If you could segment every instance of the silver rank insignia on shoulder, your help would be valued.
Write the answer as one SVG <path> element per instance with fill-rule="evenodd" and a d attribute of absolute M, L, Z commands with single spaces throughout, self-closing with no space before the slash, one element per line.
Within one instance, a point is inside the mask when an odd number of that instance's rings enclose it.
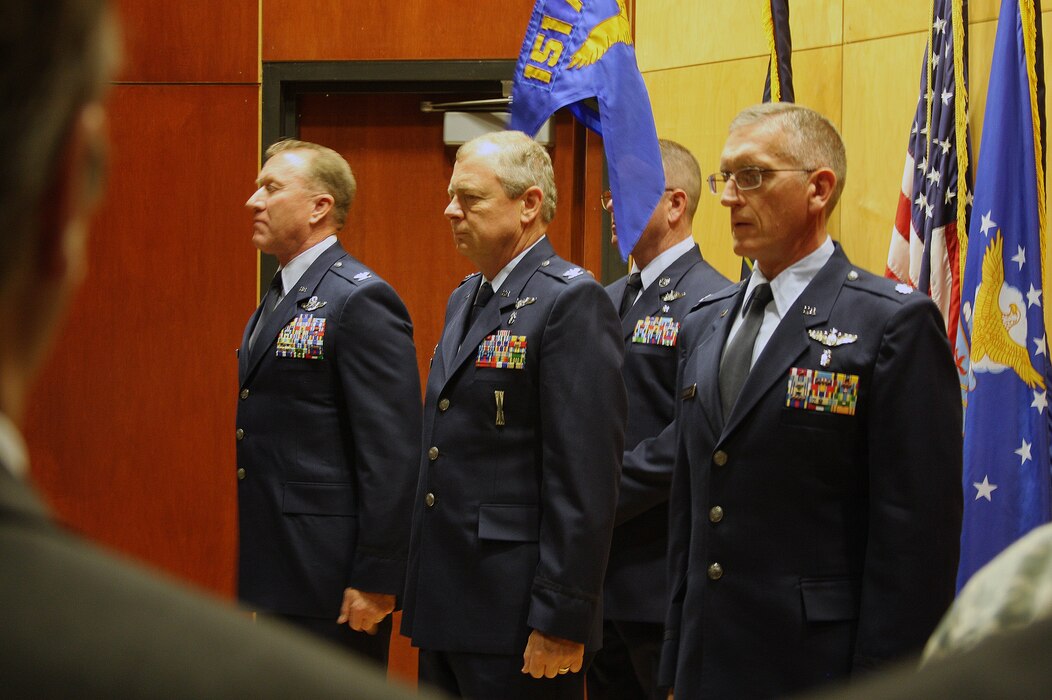
<path fill-rule="evenodd" d="M 859 274 L 856 270 L 852 270 L 847 274 L 847 279 L 850 281 L 855 281 L 859 279 Z"/>
<path fill-rule="evenodd" d="M 310 299 L 300 305 L 303 310 L 308 311 L 313 311 L 322 307 L 328 303 L 324 301 L 319 301 L 317 296 L 312 296 Z"/>
<path fill-rule="evenodd" d="M 561 274 L 568 279 L 573 279 L 585 273 L 581 267 L 574 267 Z"/>
<path fill-rule="evenodd" d="M 357 281 L 362 281 L 371 277 L 372 277 L 371 273 L 366 271 L 354 274 L 353 279 Z"/>
<path fill-rule="evenodd" d="M 856 342 L 858 338 L 857 334 L 844 333 L 835 328 L 828 329 L 830 330 L 814 329 L 808 331 L 809 337 L 828 347 L 835 347 Z"/>
<path fill-rule="evenodd" d="M 683 297 L 686 296 L 686 293 L 675 291 L 674 290 L 668 292 L 661 296 L 661 300 L 665 302 L 670 302 Z"/>
<path fill-rule="evenodd" d="M 528 305 L 535 303 L 538 300 L 534 297 L 524 297 L 516 300 L 515 305 L 516 310 Z"/>
<path fill-rule="evenodd" d="M 895 286 L 895 291 L 900 294 L 907 295 L 913 293 L 914 289 L 910 284 L 900 283 Z"/>
<path fill-rule="evenodd" d="M 338 261 L 334 263 L 333 267 L 336 268 L 342 268 L 343 264 L 343 262 L 342 261 Z"/>
<path fill-rule="evenodd" d="M 663 288 L 668 287 L 672 280 L 668 277 L 661 277 L 658 282 L 659 287 Z"/>

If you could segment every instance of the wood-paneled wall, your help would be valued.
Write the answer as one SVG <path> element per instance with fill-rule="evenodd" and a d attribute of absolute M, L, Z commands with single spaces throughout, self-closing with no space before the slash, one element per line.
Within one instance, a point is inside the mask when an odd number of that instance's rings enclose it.
<path fill-rule="evenodd" d="M 826 114 L 842 131 L 848 154 L 848 178 L 843 196 L 829 229 L 856 264 L 883 275 L 895 215 L 909 129 L 916 106 L 929 9 L 926 2 L 873 2 L 869 0 L 791 0 L 794 80 L 797 101 Z M 767 63 L 767 48 L 760 17 L 762 2 L 728 3 L 711 0 L 650 0 L 637 4 L 636 35 L 638 61 L 649 89 L 659 135 L 683 142 L 696 154 L 705 175 L 716 170 L 729 122 L 738 111 L 761 100 Z M 995 0 L 971 0 L 969 13 L 971 134 L 973 139 L 973 160 L 977 163 L 999 2 Z M 733 255 L 728 227 L 729 218 L 715 197 L 702 197 L 693 229 L 707 259 L 726 275 L 737 276 L 741 261 Z M 1042 14 L 1047 36 L 1052 12 Z M 1045 64 L 1049 65 L 1052 50 L 1045 41 Z"/>

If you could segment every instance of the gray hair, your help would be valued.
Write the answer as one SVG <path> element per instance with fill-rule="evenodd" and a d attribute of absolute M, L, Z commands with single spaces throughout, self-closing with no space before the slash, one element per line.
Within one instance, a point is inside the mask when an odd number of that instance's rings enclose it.
<path fill-rule="evenodd" d="M 540 215 L 544 223 L 550 223 L 554 217 L 557 203 L 557 194 L 551 158 L 544 147 L 521 131 L 503 131 L 481 135 L 463 144 L 457 151 L 456 159 L 460 161 L 476 154 L 483 144 L 490 144 L 498 148 L 494 154 L 495 172 L 508 198 L 517 198 L 531 187 L 538 186 L 544 195 Z"/>
<path fill-rule="evenodd" d="M 333 196 L 333 218 L 339 228 L 343 227 L 350 208 L 356 195 L 356 181 L 348 163 L 339 153 L 327 147 L 314 143 L 292 139 L 285 139 L 272 144 L 266 151 L 265 155 L 268 159 L 279 153 L 289 151 L 307 151 L 312 154 L 304 176 L 310 184 Z"/>
<path fill-rule="evenodd" d="M 730 126 L 730 131 L 762 122 L 773 121 L 781 130 L 785 137 L 778 155 L 798 167 L 810 170 L 829 167 L 836 175 L 836 186 L 826 207 L 827 215 L 831 213 L 838 202 L 846 181 L 846 153 L 843 141 L 836 127 L 818 112 L 794 103 L 774 102 L 756 105 L 745 109 L 735 117 Z"/>

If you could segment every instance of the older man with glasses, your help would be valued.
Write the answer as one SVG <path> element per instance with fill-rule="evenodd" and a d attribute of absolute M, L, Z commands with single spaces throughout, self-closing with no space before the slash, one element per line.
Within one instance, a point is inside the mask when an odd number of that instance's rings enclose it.
<path fill-rule="evenodd" d="M 671 481 L 674 434 L 675 383 L 679 346 L 677 337 L 682 319 L 699 299 L 730 284 L 728 280 L 704 261 L 691 230 L 701 191 L 701 171 L 694 156 L 680 144 L 664 139 L 659 141 L 667 187 L 633 251 L 630 273 L 607 287 L 607 293 L 620 312 L 625 354 L 623 375 L 630 400 L 616 523 L 604 587 L 604 643 L 588 674 L 589 698 L 657 698 L 656 671 L 662 643 L 667 594 L 665 585 L 669 486 Z M 605 192 L 601 203 L 611 214 L 612 244 L 616 245 L 615 201 Z"/>
<path fill-rule="evenodd" d="M 961 403 L 956 371 L 940 314 L 930 298 L 855 267 L 827 234 L 827 221 L 843 189 L 847 161 L 839 133 L 824 117 L 799 105 L 776 103 L 746 109 L 732 122 L 718 173 L 709 178 L 709 187 L 729 210 L 734 252 L 756 261 L 751 278 L 703 300 L 687 318 L 679 335 L 684 357 L 679 373 L 676 453 L 670 507 L 670 602 L 660 678 L 680 698 L 781 696 L 918 652 L 953 598 L 961 512 Z"/>

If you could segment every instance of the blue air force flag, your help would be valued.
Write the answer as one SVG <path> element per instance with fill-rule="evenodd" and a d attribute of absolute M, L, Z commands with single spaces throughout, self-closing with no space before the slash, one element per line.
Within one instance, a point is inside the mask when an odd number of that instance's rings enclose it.
<path fill-rule="evenodd" d="M 631 29 L 625 0 L 537 0 L 526 33 L 514 78 L 510 128 L 533 135 L 555 111 L 568 105 L 580 122 L 603 137 L 622 259 L 628 258 L 664 192 L 664 173 L 649 98 L 635 59 Z M 598 103 L 598 112 L 582 102 L 594 97 Z"/>
<path fill-rule="evenodd" d="M 1041 122 L 1043 101 L 1036 99 L 1041 71 L 1037 21 L 1032 0 L 1003 0 L 1000 10 L 975 188 L 962 295 L 959 347 L 969 362 L 965 397 L 964 476 L 965 502 L 958 589 L 974 572 L 1015 540 L 1050 519 L 1050 417 L 1047 393 L 1051 376 L 1042 305 L 1045 255 L 1044 166 Z"/>

